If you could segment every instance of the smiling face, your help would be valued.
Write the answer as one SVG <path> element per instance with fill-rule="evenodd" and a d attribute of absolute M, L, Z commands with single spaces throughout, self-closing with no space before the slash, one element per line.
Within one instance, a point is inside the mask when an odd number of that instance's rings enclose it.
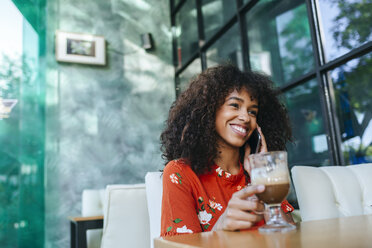
<path fill-rule="evenodd" d="M 223 105 L 217 110 L 216 115 L 216 130 L 220 138 L 218 142 L 220 147 L 230 147 L 239 148 L 243 146 L 257 126 L 258 103 L 257 99 L 253 99 L 249 93 L 245 89 L 239 90 L 239 92 L 235 90 L 227 96 Z"/>

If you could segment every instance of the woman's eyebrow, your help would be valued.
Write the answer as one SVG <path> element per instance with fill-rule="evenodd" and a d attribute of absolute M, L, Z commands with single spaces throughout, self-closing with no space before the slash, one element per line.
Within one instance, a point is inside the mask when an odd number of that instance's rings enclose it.
<path fill-rule="evenodd" d="M 244 100 L 238 97 L 232 96 L 233 97 L 229 97 L 227 100 L 227 101 L 232 100 L 237 100 L 241 102 L 244 102 Z"/>
<path fill-rule="evenodd" d="M 244 101 L 243 99 L 238 97 L 232 96 L 233 97 L 229 97 L 226 101 L 232 100 L 236 100 L 241 102 L 245 102 Z M 253 108 L 257 108 L 258 110 L 259 106 L 255 104 L 249 107 Z"/>

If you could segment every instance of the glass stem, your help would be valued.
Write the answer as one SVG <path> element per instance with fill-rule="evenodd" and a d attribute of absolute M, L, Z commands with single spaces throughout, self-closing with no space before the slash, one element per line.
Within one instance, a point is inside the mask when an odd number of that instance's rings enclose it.
<path fill-rule="evenodd" d="M 267 224 L 278 224 L 283 222 L 284 220 L 282 218 L 281 212 L 281 208 L 280 204 L 272 204 L 268 205 L 268 212 L 269 216 Z"/>

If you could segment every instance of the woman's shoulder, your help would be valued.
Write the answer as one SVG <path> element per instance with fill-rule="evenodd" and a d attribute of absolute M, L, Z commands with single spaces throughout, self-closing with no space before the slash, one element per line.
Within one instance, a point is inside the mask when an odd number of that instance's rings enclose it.
<path fill-rule="evenodd" d="M 164 169 L 164 174 L 171 174 L 176 172 L 181 173 L 179 172 L 185 173 L 189 173 L 193 172 L 191 168 L 189 163 L 184 159 L 178 159 L 168 162 Z"/>

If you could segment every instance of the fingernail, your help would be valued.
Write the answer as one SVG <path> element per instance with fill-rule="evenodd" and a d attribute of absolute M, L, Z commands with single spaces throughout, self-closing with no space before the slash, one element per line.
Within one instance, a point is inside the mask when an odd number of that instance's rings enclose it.
<path fill-rule="evenodd" d="M 264 191 L 265 187 L 264 185 L 258 185 L 257 188 L 258 191 Z"/>

